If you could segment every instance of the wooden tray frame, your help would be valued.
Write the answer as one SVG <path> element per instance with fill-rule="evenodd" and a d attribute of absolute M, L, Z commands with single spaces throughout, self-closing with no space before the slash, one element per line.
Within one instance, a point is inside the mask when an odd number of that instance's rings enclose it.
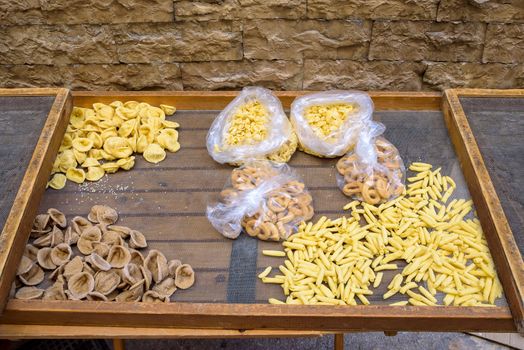
<path fill-rule="evenodd" d="M 453 143 L 461 164 L 464 175 L 468 181 L 469 191 L 474 201 L 479 217 L 485 218 L 482 224 L 494 259 L 497 265 L 499 277 L 503 285 L 507 300 L 513 315 L 517 329 L 522 334 L 524 330 L 524 262 L 519 250 L 488 171 L 468 120 L 460 101 L 461 97 L 499 98 L 508 97 L 517 97 L 524 98 L 524 89 L 497 90 L 493 89 L 450 89 L 445 91 L 445 97 L 443 107 L 446 122 Z"/>
<path fill-rule="evenodd" d="M 138 327 L 152 330 L 148 334 L 158 334 L 152 329 L 212 329 L 265 331 L 269 330 L 310 331 L 473 331 L 514 331 L 515 327 L 509 307 L 432 307 L 410 306 L 395 307 L 382 305 L 356 306 L 349 307 L 339 306 L 289 306 L 262 304 L 226 304 L 174 303 L 158 305 L 143 303 L 86 302 L 76 301 L 37 301 L 10 300 L 0 321 L 4 325 L 19 326 L 21 330 L 30 325 L 39 325 L 69 327 L 116 327 L 123 337 L 127 334 L 132 337 Z M 137 99 L 154 104 L 163 103 L 174 104 L 179 109 L 222 109 L 238 92 L 156 92 L 73 92 L 75 105 L 89 105 L 95 102 L 110 102 L 115 99 Z M 370 92 L 377 110 L 440 110 L 443 101 L 441 93 L 411 92 Z M 289 107 L 292 100 L 303 92 L 279 92 L 279 96 L 285 107 Z M 497 242 L 508 238 L 489 229 L 489 244 L 498 247 Z M 493 249 L 497 262 L 506 258 L 505 242 L 500 249 Z M 450 132 L 456 144 L 462 135 L 452 128 Z M 504 288 L 507 295 L 515 292 L 504 278 Z M 470 178 L 473 173 L 469 172 L 465 178 L 470 182 Z M 478 194 L 474 199 L 477 206 L 479 201 Z M 484 226 L 490 226 L 491 222 L 483 222 Z M 512 272 L 498 271 L 506 275 Z"/>
<path fill-rule="evenodd" d="M 37 212 L 39 203 L 45 190 L 55 155 L 58 151 L 72 106 L 69 90 L 61 88 L 23 88 L 21 89 L 0 89 L 0 96 L 55 96 L 54 100 L 30 160 L 9 214 L 0 235 L 4 249 L 0 251 L 0 311 L 4 308 L 23 250 L 27 241 L 33 220 Z"/>

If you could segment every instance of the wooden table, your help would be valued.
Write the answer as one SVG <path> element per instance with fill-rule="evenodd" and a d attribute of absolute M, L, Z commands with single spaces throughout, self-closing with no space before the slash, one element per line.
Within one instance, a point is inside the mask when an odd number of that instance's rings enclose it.
<path fill-rule="evenodd" d="M 518 265 L 518 258 L 507 253 L 519 250 L 515 239 L 494 223 L 499 221 L 492 213 L 493 208 L 483 204 L 497 194 L 478 189 L 486 180 L 479 181 L 478 172 L 469 170 L 481 157 L 472 151 L 473 136 L 456 117 L 456 107 L 438 93 L 371 93 L 377 110 L 375 118 L 385 123 L 388 128 L 386 135 L 399 149 L 406 163 L 420 160 L 442 165 L 445 172 L 457 175 L 462 194 L 471 193 L 490 244 L 509 305 L 504 301 L 495 308 L 463 307 L 392 307 L 384 304 L 379 294 L 370 300 L 376 305 L 348 307 L 279 306 L 264 304 L 279 289 L 265 286 L 253 279 L 257 271 L 269 264 L 279 264 L 260 255 L 260 250 L 274 245 L 244 237 L 233 242 L 225 240 L 211 229 L 201 212 L 206 203 L 221 189 L 230 167 L 215 164 L 207 155 L 203 141 L 212 118 L 236 95 L 231 92 L 74 92 L 72 104 L 88 106 L 95 102 L 136 99 L 154 104 L 175 104 L 179 110 L 174 117 L 182 126 L 180 130 L 181 151 L 154 167 L 137 157 L 136 168 L 129 172 L 109 175 L 109 184 L 126 183 L 130 188 L 109 192 L 105 190 L 83 191 L 79 186 L 70 184 L 64 191 L 47 191 L 40 206 L 40 211 L 53 206 L 64 210 L 69 217 L 76 214 L 86 214 L 90 205 L 103 201 L 118 208 L 123 222 L 144 232 L 153 246 L 192 263 L 197 273 L 197 284 L 188 292 L 175 294 L 175 302 L 161 307 L 137 303 L 120 303 L 52 302 L 10 300 L 0 319 L 0 337 L 36 337 L 31 333 L 38 329 L 39 335 L 53 337 L 117 336 L 121 338 L 148 337 L 185 337 L 190 335 L 251 336 L 318 335 L 325 332 L 366 331 L 515 331 L 514 317 L 521 323 L 522 317 L 521 270 Z M 314 197 L 317 214 L 336 217 L 342 214 L 341 208 L 347 201 L 332 182 L 327 183 L 333 161 L 323 160 L 300 153 L 293 158 L 291 164 L 303 178 Z M 13 254 L 26 242 L 28 223 L 14 235 Z M 280 92 L 279 96 L 286 108 L 300 92 Z M 46 154 L 43 168 L 49 173 L 50 164 L 58 147 L 56 143 Z M 211 266 L 207 260 L 209 251 L 221 252 Z M 41 191 L 47 177 L 44 173 L 36 179 L 37 186 Z M 7 265 L 16 268 L 16 259 L 7 260 Z M 235 286 L 246 284 L 246 288 L 239 290 Z M 233 263 L 235 259 L 244 263 L 240 266 Z M 336 336 L 336 343 L 341 344 L 341 336 Z M 205 183 L 194 182 L 205 177 Z"/>

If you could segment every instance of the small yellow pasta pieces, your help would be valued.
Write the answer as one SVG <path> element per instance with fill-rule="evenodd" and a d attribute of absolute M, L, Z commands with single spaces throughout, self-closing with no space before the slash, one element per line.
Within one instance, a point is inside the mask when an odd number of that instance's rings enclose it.
<path fill-rule="evenodd" d="M 116 162 L 118 166 L 122 169 L 127 170 L 129 170 L 134 166 L 135 162 L 135 158 L 134 156 L 130 156 L 132 157 L 120 159 Z"/>
<path fill-rule="evenodd" d="M 167 115 L 171 115 L 175 113 L 176 111 L 176 107 L 170 105 L 160 104 L 160 108 L 162 109 L 166 116 Z"/>
<path fill-rule="evenodd" d="M 88 167 L 88 170 L 85 178 L 90 181 L 97 181 L 103 177 L 105 173 L 104 169 L 100 166 L 90 166 L 92 167 Z"/>
<path fill-rule="evenodd" d="M 71 168 L 70 168 L 66 171 L 66 175 L 67 179 L 76 183 L 82 183 L 85 181 L 86 175 L 83 169 Z"/>
<path fill-rule="evenodd" d="M 114 114 L 114 110 L 111 106 L 101 103 L 93 103 L 93 108 L 100 117 L 104 119 L 110 119 L 112 118 Z"/>
<path fill-rule="evenodd" d="M 83 152 L 78 151 L 75 149 L 73 149 L 73 152 L 76 160 L 78 164 L 82 164 L 86 159 L 87 158 L 87 154 Z"/>
<path fill-rule="evenodd" d="M 80 165 L 85 168 L 86 168 L 99 166 L 100 164 L 96 158 L 89 157 L 85 159 L 85 161 Z"/>
<path fill-rule="evenodd" d="M 77 162 L 73 152 L 72 150 L 65 150 L 59 155 L 60 163 L 59 167 L 60 171 L 64 172 L 65 173 L 69 168 L 73 168 L 77 166 Z"/>
<path fill-rule="evenodd" d="M 166 155 L 166 153 L 162 147 L 155 143 L 151 143 L 153 144 L 148 145 L 145 150 L 143 154 L 144 159 L 149 162 L 155 164 L 160 162 L 165 159 Z"/>
<path fill-rule="evenodd" d="M 87 138 L 75 138 L 72 142 L 72 147 L 76 150 L 80 152 L 88 152 L 93 146 L 93 141 Z"/>
<path fill-rule="evenodd" d="M 142 135 L 140 135 L 139 137 L 138 135 L 136 146 L 136 152 L 141 153 L 143 153 L 149 144 L 149 143 L 146 136 Z"/>
<path fill-rule="evenodd" d="M 94 103 L 91 108 L 74 107 L 64 137 L 60 146 L 59 153 L 53 164 L 52 177 L 48 184 L 50 188 L 59 189 L 65 185 L 67 179 L 79 183 L 86 181 L 96 181 L 103 177 L 105 173 L 114 173 L 119 169 L 130 170 L 135 164 L 134 152 L 143 153 L 146 160 L 155 164 L 166 158 L 165 148 L 173 153 L 179 150 L 178 133 L 175 129 L 180 126 L 177 122 L 165 120 L 166 114 L 171 115 L 177 110 L 174 106 L 166 105 L 155 107 L 144 102 L 128 101 L 124 103 L 120 101 L 114 101 L 110 104 Z"/>
<path fill-rule="evenodd" d="M 127 137 L 131 135 L 137 128 L 138 120 L 136 119 L 131 119 L 126 121 L 121 124 L 119 129 L 118 130 L 118 135 L 121 137 Z"/>
<path fill-rule="evenodd" d="M 163 120 L 162 123 L 164 127 L 169 128 L 173 128 L 175 129 L 179 127 L 180 126 L 179 123 L 167 120 Z"/>
<path fill-rule="evenodd" d="M 115 162 L 107 162 L 103 164 L 102 163 L 101 168 L 107 173 L 115 173 L 119 168 L 118 164 Z"/>
<path fill-rule="evenodd" d="M 93 132 L 89 132 L 87 136 L 87 138 L 93 142 L 93 148 L 101 148 L 103 145 L 103 140 L 99 133 Z"/>
<path fill-rule="evenodd" d="M 176 130 L 172 129 L 167 129 L 167 128 L 162 130 L 156 139 L 159 145 L 168 150 L 171 152 L 175 152 L 179 150 L 180 149 L 180 145 L 178 141 L 178 133 Z"/>
<path fill-rule="evenodd" d="M 120 137 L 110 137 L 105 140 L 103 148 L 105 152 L 110 154 L 116 158 L 126 158 L 132 155 L 133 151 L 128 142 L 126 138 Z"/>
<path fill-rule="evenodd" d="M 54 189 L 58 190 L 64 188 L 66 183 L 66 177 L 65 175 L 61 173 L 58 173 L 53 175 L 52 179 L 48 182 L 48 186 Z"/>

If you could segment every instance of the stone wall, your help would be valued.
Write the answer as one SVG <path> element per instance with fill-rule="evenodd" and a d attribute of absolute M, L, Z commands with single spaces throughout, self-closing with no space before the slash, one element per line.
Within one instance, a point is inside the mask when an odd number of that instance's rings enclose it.
<path fill-rule="evenodd" d="M 474 87 L 497 88 L 524 87 L 524 0 L 204 0 L 0 0 L 0 87 L 65 86 L 75 89 L 180 90 L 236 89 L 253 84 L 284 90 L 344 88 L 371 90 L 437 90 L 449 87 Z"/>

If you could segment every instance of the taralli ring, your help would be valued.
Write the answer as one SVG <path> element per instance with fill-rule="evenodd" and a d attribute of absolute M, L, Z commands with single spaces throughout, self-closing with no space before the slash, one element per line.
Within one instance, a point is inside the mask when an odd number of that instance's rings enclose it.
<path fill-rule="evenodd" d="M 344 181 L 340 186 L 342 191 L 346 196 L 355 197 L 360 200 L 363 200 L 369 204 L 377 204 L 391 199 L 401 194 L 405 188 L 402 183 L 403 173 L 403 163 L 396 148 L 386 140 L 382 138 L 375 139 L 375 147 L 377 154 L 377 163 L 368 163 L 359 159 L 356 153 L 349 154 L 341 158 L 337 163 L 336 168 L 340 178 Z"/>

